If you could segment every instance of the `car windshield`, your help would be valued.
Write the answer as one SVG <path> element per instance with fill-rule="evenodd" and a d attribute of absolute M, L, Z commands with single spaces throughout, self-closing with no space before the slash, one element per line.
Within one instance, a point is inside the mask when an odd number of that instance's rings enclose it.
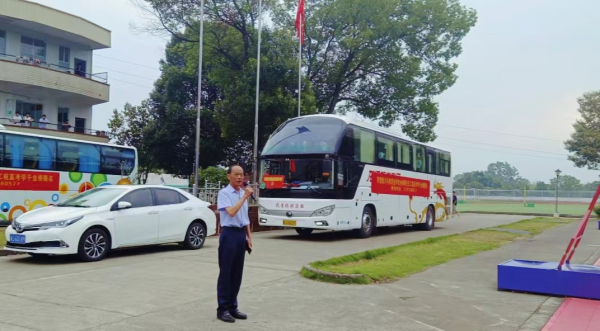
<path fill-rule="evenodd" d="M 116 188 L 94 188 L 94 189 L 87 191 L 69 199 L 61 203 L 57 204 L 58 207 L 69 207 L 90 208 L 103 206 L 107 204 L 126 191 L 126 189 Z"/>

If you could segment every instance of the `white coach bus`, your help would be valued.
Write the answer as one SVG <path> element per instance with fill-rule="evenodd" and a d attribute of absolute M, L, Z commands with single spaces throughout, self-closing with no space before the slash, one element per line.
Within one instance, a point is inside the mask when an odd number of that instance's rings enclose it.
<path fill-rule="evenodd" d="M 445 221 L 451 216 L 452 199 L 451 156 L 449 152 L 403 138 L 398 133 L 378 127 L 331 115 L 309 115 L 288 120 L 271 135 L 261 154 L 261 167 L 259 209 L 259 224 L 263 226 L 294 227 L 300 235 L 309 235 L 315 230 L 355 230 L 360 237 L 365 238 L 374 234 L 376 228 L 403 225 L 410 225 L 423 230 L 431 230 L 437 222 Z"/>

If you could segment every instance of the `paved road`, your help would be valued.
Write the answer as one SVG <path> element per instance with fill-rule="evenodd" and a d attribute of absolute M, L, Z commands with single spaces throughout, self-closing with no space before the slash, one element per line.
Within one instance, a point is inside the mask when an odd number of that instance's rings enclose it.
<path fill-rule="evenodd" d="M 0 331 L 51 330 L 129 331 L 134 330 L 443 330 L 514 330 L 520 325 L 533 327 L 545 321 L 557 303 L 540 296 L 496 292 L 495 287 L 495 265 L 511 257 L 557 259 L 574 227 L 570 225 L 500 249 L 455 261 L 393 283 L 368 286 L 335 285 L 310 281 L 297 275 L 301 266 L 311 261 L 438 236 L 513 222 L 525 217 L 468 214 L 445 223 L 432 232 L 420 232 L 405 228 L 387 230 L 375 237 L 363 240 L 355 239 L 348 233 L 324 233 L 302 240 L 292 230 L 255 234 L 255 249 L 247 261 L 239 305 L 251 318 L 229 326 L 216 320 L 217 239 L 210 238 L 203 249 L 196 251 L 182 251 L 176 245 L 116 252 L 108 259 L 99 263 L 81 264 L 70 258 L 56 258 L 37 262 L 29 257 L 15 256 L 0 258 Z M 586 259 L 594 254 L 597 247 L 588 245 L 584 242 L 577 256 Z M 550 305 L 547 311 L 537 309 L 545 302 Z"/>

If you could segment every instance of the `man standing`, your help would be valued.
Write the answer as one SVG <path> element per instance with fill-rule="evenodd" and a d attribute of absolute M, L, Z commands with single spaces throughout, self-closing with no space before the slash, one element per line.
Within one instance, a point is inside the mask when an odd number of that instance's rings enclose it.
<path fill-rule="evenodd" d="M 233 165 L 228 168 L 227 174 L 230 184 L 219 192 L 217 205 L 220 213 L 220 223 L 222 230 L 219 240 L 218 258 L 220 271 L 217 289 L 218 301 L 217 318 L 225 322 L 234 323 L 236 319 L 247 319 L 247 316 L 238 310 L 237 296 L 241 286 L 245 255 L 246 249 L 251 250 L 252 242 L 248 212 L 248 200 L 253 194 L 252 187 L 243 188 L 244 172 L 241 166 Z"/>

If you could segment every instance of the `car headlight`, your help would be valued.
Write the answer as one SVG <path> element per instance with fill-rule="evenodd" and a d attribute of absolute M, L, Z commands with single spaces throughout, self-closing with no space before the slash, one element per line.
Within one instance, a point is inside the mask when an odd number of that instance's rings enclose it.
<path fill-rule="evenodd" d="M 82 216 L 74 218 L 60 221 L 59 221 L 43 223 L 38 225 L 40 229 L 60 228 L 64 228 L 77 222 L 83 218 L 83 216 Z"/>
<path fill-rule="evenodd" d="M 268 215 L 269 214 L 269 210 L 265 208 L 264 207 L 259 205 L 259 213 L 262 214 Z"/>
<path fill-rule="evenodd" d="M 335 208 L 335 205 L 330 205 L 332 206 L 329 206 L 318 209 L 311 214 L 311 217 L 320 216 L 320 217 L 327 216 L 331 215 Z"/>

